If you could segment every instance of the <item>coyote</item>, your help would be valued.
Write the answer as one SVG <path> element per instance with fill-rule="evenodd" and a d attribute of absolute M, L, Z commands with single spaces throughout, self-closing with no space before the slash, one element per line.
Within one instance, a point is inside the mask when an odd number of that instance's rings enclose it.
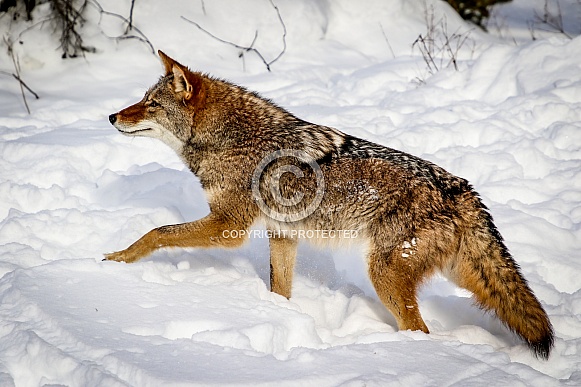
<path fill-rule="evenodd" d="M 270 290 L 290 299 L 298 236 L 305 235 L 315 242 L 348 241 L 345 237 L 325 238 L 321 230 L 330 235 L 339 230 L 354 230 L 367 249 L 368 273 L 380 300 L 395 317 L 399 329 L 429 331 L 420 314 L 416 296 L 419 286 L 438 270 L 456 284 L 472 292 L 479 306 L 495 313 L 504 324 L 523 339 L 537 357 L 548 359 L 554 340 L 553 329 L 548 317 L 511 256 L 486 207 L 468 182 L 423 159 L 349 135 L 332 128 L 307 122 L 243 87 L 191 70 L 159 51 L 166 73 L 145 95 L 141 101 L 109 116 L 110 122 L 124 135 L 158 138 L 172 148 L 199 179 L 207 197 L 210 214 L 198 221 L 155 228 L 124 250 L 105 255 L 106 260 L 132 263 L 162 247 L 238 247 L 248 238 L 248 230 L 258 222 L 262 222 L 268 232 L 270 248 Z"/>

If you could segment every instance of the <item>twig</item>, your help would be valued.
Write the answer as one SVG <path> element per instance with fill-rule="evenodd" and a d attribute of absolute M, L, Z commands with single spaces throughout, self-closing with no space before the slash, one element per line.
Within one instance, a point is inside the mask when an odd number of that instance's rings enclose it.
<path fill-rule="evenodd" d="M 33 91 L 22 79 L 20 75 L 19 64 L 14 53 L 13 48 L 13 44 L 4 36 L 4 41 L 8 48 L 8 53 L 12 60 L 16 74 L 12 73 L 9 73 L 2 71 L 2 73 L 13 76 L 19 83 L 20 88 L 22 97 L 28 114 L 31 113 L 28 105 L 26 97 L 24 92 L 24 88 L 34 95 L 36 99 L 40 99 L 39 98 L 38 94 Z"/>
<path fill-rule="evenodd" d="M 52 0 L 51 3 L 55 21 L 59 24 L 62 31 L 61 38 L 61 47 L 63 50 L 62 58 L 73 57 L 77 57 L 77 52 L 80 51 L 82 55 L 85 52 L 94 52 L 97 50 L 92 47 L 84 46 L 82 36 L 77 30 L 77 25 L 81 25 L 86 21 L 82 15 L 82 14 L 87 5 L 88 0 L 84 0 L 78 9 L 74 9 L 72 1 L 62 0 Z"/>
<path fill-rule="evenodd" d="M 559 1 L 555 1 L 557 10 L 555 15 L 550 9 L 549 0 L 545 0 L 544 8 L 544 12 L 542 16 L 535 10 L 535 21 L 528 28 L 532 30 L 536 24 L 544 25 L 549 28 L 544 31 L 551 32 L 557 32 L 563 35 L 569 39 L 573 39 L 573 37 L 565 31 L 564 26 L 562 10 Z M 530 31 L 532 32 L 534 41 L 534 31 Z"/>
<path fill-rule="evenodd" d="M 447 66 L 451 65 L 452 63 L 456 71 L 458 71 L 457 59 L 459 51 L 464 45 L 467 41 L 472 30 L 470 30 L 462 34 L 458 33 L 459 28 L 449 37 L 447 30 L 447 24 L 444 20 L 443 25 L 444 37 L 445 41 L 444 43 L 444 47 L 447 52 L 450 59 Z"/>
<path fill-rule="evenodd" d="M 2 72 L 2 73 L 10 75 L 16 79 L 19 83 L 35 97 L 35 99 L 39 99 L 40 98 L 38 94 L 31 89 L 18 75 L 13 73 Z"/>
<path fill-rule="evenodd" d="M 9 39 L 4 38 L 4 40 L 8 48 L 8 53 L 10 56 L 12 60 L 16 72 L 16 76 L 19 80 L 20 79 L 20 75 L 18 63 L 16 59 L 15 60 L 15 55 L 13 50 L 12 43 L 7 40 Z M 22 84 L 22 82 L 19 82 L 22 97 L 27 111 L 30 116 L 30 111 L 26 98 Z"/>
<path fill-rule="evenodd" d="M 428 73 L 432 75 L 444 68 L 453 66 L 455 70 L 459 69 L 457 60 L 459 52 L 469 39 L 472 29 L 459 34 L 458 30 L 451 34 L 448 31 L 447 21 L 445 17 L 441 18 L 436 23 L 434 8 L 426 6 L 424 15 L 426 24 L 426 35 L 420 34 L 416 40 L 412 43 L 412 49 L 418 48 L 427 66 Z"/>
<path fill-rule="evenodd" d="M 286 41 L 286 37 L 287 33 L 286 26 L 282 18 L 278 7 L 274 4 L 273 0 L 269 0 L 271 4 L 274 8 L 276 11 L 279 21 L 280 22 L 283 29 L 283 34 L 282 38 L 283 42 L 283 48 L 279 54 L 267 65 L 267 67 L 270 72 L 269 65 L 277 61 L 286 51 L 287 46 Z"/>
<path fill-rule="evenodd" d="M 434 59 L 433 55 L 432 43 L 427 43 L 430 39 L 426 39 L 421 33 L 417 39 L 413 42 L 412 47 L 413 48 L 417 46 L 421 53 L 428 68 L 429 74 L 433 74 L 439 70 L 438 66 Z"/>
<path fill-rule="evenodd" d="M 379 24 L 383 35 L 390 51 L 394 59 L 396 58 L 396 56 L 392 47 L 390 43 L 386 33 L 381 22 Z"/>
<path fill-rule="evenodd" d="M 129 20 L 123 16 L 116 13 L 110 12 L 103 9 L 103 8 L 97 0 L 90 0 L 90 4 L 94 5 L 100 13 L 100 19 L 102 15 L 115 17 L 123 21 L 128 24 L 128 26 L 124 35 L 113 37 L 106 35 L 102 30 L 102 32 L 107 38 L 112 39 L 119 40 L 136 39 L 148 45 L 153 55 L 156 55 L 156 52 L 151 42 L 140 29 L 131 24 L 133 20 Z M 129 28 L 136 32 L 142 36 L 131 35 L 127 35 Z M 130 17 L 132 18 L 133 2 L 135 0 L 132 0 L 132 4 Z M 101 20 L 99 20 L 100 25 Z"/>
<path fill-rule="evenodd" d="M 274 4 L 273 0 L 269 0 L 271 4 L 276 11 L 279 20 L 282 26 L 283 30 L 283 34 L 282 38 L 283 42 L 283 47 L 279 54 L 275 58 L 270 61 L 267 61 L 258 49 L 254 48 L 253 46 L 257 39 L 258 35 L 258 31 L 256 31 L 252 42 L 249 46 L 242 46 L 229 41 L 223 39 L 213 34 L 207 30 L 203 28 L 200 24 L 185 17 L 186 16 L 181 16 L 182 19 L 194 25 L 201 31 L 205 33 L 211 37 L 221 42 L 232 46 L 245 52 L 254 52 L 262 61 L 270 73 L 271 69 L 270 66 L 278 60 L 286 51 L 287 46 L 286 41 L 286 37 L 287 33 L 286 26 L 282 18 L 278 7 Z"/>
<path fill-rule="evenodd" d="M 131 3 L 129 18 L 128 25 L 126 29 L 125 34 L 126 34 L 132 29 L 133 19 L 133 12 L 134 8 L 135 0 L 132 0 Z"/>

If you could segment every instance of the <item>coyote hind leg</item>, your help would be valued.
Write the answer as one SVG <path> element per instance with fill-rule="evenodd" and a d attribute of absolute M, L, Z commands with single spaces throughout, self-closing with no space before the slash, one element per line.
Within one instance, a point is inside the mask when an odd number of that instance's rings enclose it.
<path fill-rule="evenodd" d="M 417 301 L 417 291 L 422 282 L 432 271 L 425 263 L 425 257 L 421 256 L 419 250 L 409 242 L 402 241 L 402 244 L 394 247 L 389 251 L 374 246 L 368 257 L 370 279 L 381 301 L 397 320 L 399 330 L 419 330 L 429 334 L 428 329 L 421 316 Z"/>

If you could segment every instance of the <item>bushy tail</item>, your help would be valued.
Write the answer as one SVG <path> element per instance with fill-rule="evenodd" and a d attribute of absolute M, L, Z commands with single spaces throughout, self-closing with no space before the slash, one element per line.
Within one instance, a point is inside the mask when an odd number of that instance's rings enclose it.
<path fill-rule="evenodd" d="M 537 357 L 548 359 L 554 340 L 554 334 L 552 326 L 546 313 L 523 277 L 518 266 L 509 253 L 500 234 L 494 225 L 490 214 L 484 208 L 479 219 L 482 223 L 480 227 L 472 228 L 466 231 L 461 239 L 457 264 L 452 269 L 452 274 L 456 283 L 472 292 L 480 306 L 484 309 L 493 311 L 504 324 L 524 340 Z"/>

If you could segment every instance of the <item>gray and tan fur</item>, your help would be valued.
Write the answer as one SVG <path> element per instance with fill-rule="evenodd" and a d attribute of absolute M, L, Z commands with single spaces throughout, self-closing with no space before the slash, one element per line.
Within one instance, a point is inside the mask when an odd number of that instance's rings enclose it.
<path fill-rule="evenodd" d="M 245 237 L 225 237 L 225 230 L 246 230 L 261 220 L 272 230 L 356 230 L 369 247 L 368 255 L 369 275 L 380 299 L 396 318 L 399 329 L 429 331 L 419 312 L 416 294 L 419 286 L 437 271 L 442 272 L 456 284 L 472 292 L 477 302 L 483 309 L 493 311 L 506 326 L 522 338 L 538 357 L 548 358 L 553 342 L 553 330 L 547 315 L 526 282 L 493 223 L 492 217 L 468 182 L 429 162 L 405 153 L 350 136 L 335 129 L 306 122 L 245 88 L 189 70 L 159 51 L 166 73 L 148 92 L 140 102 L 110 116 L 111 123 L 125 135 L 156 137 L 172 147 L 200 180 L 209 202 L 210 214 L 194 222 L 160 227 L 152 230 L 123 251 L 105 255 L 108 260 L 134 262 L 162 247 L 235 247 L 244 243 Z M 274 232 L 270 239 L 271 290 L 283 296 L 290 297 L 298 239 Z M 278 158 L 265 168 L 257 183 L 259 192 L 267 206 L 282 214 L 301 213 L 318 192 L 323 192 L 320 204 L 303 218 L 294 221 L 276 220 L 264 214 L 253 191 L 253 175 L 263 159 L 274 152 L 286 149 L 298 150 L 316 162 L 324 178 L 324 191 L 319 191 L 313 170 L 304 162 L 288 156 Z M 280 166 L 286 163 L 295 167 L 302 173 L 277 174 L 278 192 L 268 186 Z M 291 207 L 276 199 L 276 192 L 287 200 L 300 193 L 302 200 Z"/>

